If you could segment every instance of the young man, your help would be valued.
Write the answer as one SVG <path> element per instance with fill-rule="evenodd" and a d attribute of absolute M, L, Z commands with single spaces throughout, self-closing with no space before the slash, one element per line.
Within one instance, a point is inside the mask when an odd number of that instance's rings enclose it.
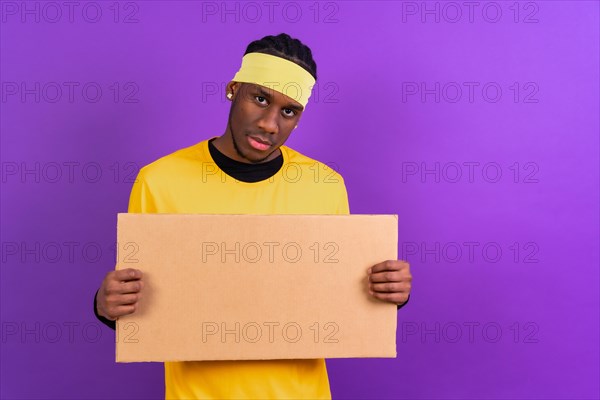
<path fill-rule="evenodd" d="M 128 212 L 138 213 L 271 214 L 350 214 L 346 189 L 342 176 L 326 166 L 283 145 L 297 126 L 317 77 L 316 66 L 309 48 L 285 33 L 252 42 L 246 49 L 241 68 L 226 88 L 227 97 L 232 103 L 225 133 L 167 155 L 141 169 L 131 192 Z M 238 399 L 331 398 L 325 359 L 304 360 L 207 361 L 197 362 L 165 362 L 166 398 L 187 399 L 199 398 Z M 108 272 L 94 300 L 94 311 L 99 319 L 114 329 L 116 318 L 135 312 L 137 302 L 143 293 L 142 271 L 133 268 Z M 369 276 L 370 294 L 378 299 L 398 304 L 398 309 L 408 301 L 412 279 L 408 264 L 398 260 L 387 260 L 373 266 L 366 272 Z"/>

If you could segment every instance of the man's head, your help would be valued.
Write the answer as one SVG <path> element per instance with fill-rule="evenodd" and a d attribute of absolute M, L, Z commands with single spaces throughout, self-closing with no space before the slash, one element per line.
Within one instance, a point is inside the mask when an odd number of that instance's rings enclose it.
<path fill-rule="evenodd" d="M 306 102 L 307 97 L 289 96 L 281 92 L 276 85 L 272 88 L 254 83 L 231 81 L 226 88 L 227 97 L 232 101 L 228 121 L 228 125 L 221 146 L 227 155 L 242 162 L 257 163 L 268 161 L 280 155 L 279 147 L 285 143 L 292 131 L 297 125 L 305 107 L 301 102 Z M 317 78 L 316 65 L 310 49 L 299 41 L 283 33 L 276 36 L 267 36 L 248 45 L 244 55 L 252 53 L 261 53 L 277 57 L 286 61 L 282 63 L 277 59 L 273 59 L 281 63 L 285 69 L 296 69 L 296 73 L 306 81 Z M 227 154 L 228 150 L 233 154 Z"/>

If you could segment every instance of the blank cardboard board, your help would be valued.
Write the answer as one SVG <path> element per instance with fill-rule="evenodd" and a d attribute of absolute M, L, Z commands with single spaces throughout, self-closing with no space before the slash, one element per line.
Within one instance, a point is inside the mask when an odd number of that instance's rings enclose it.
<path fill-rule="evenodd" d="M 120 213 L 118 217 L 117 239 L 119 248 L 116 269 L 137 268 L 143 272 L 144 288 L 137 312 L 117 319 L 116 361 L 120 362 L 270 359 L 381 357 L 396 357 L 396 305 L 372 299 L 368 292 L 367 269 L 378 262 L 397 258 L 397 215 L 215 215 L 193 214 L 134 214 Z"/>

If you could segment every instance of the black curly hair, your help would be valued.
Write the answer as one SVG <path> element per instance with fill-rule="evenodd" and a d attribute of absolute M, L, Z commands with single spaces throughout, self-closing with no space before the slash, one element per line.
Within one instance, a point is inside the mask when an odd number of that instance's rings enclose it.
<path fill-rule="evenodd" d="M 256 52 L 273 55 L 279 57 L 284 58 L 297 64 L 303 68 L 312 75 L 316 82 L 317 79 L 317 66 L 312 56 L 311 49 L 299 40 L 291 37 L 285 33 L 281 33 L 276 36 L 268 35 L 259 40 L 251 42 L 247 47 L 244 55 L 249 53 Z"/>

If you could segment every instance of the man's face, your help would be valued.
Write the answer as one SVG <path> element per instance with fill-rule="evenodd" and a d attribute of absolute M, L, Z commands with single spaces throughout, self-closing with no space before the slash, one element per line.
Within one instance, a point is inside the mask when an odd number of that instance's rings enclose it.
<path fill-rule="evenodd" d="M 272 160 L 279 155 L 279 147 L 285 143 L 294 128 L 298 123 L 304 107 L 293 99 L 279 92 L 257 84 L 247 83 L 230 82 L 227 90 L 234 93 L 233 102 L 229 115 L 229 125 L 234 147 L 238 156 L 245 162 L 258 163 Z"/>

